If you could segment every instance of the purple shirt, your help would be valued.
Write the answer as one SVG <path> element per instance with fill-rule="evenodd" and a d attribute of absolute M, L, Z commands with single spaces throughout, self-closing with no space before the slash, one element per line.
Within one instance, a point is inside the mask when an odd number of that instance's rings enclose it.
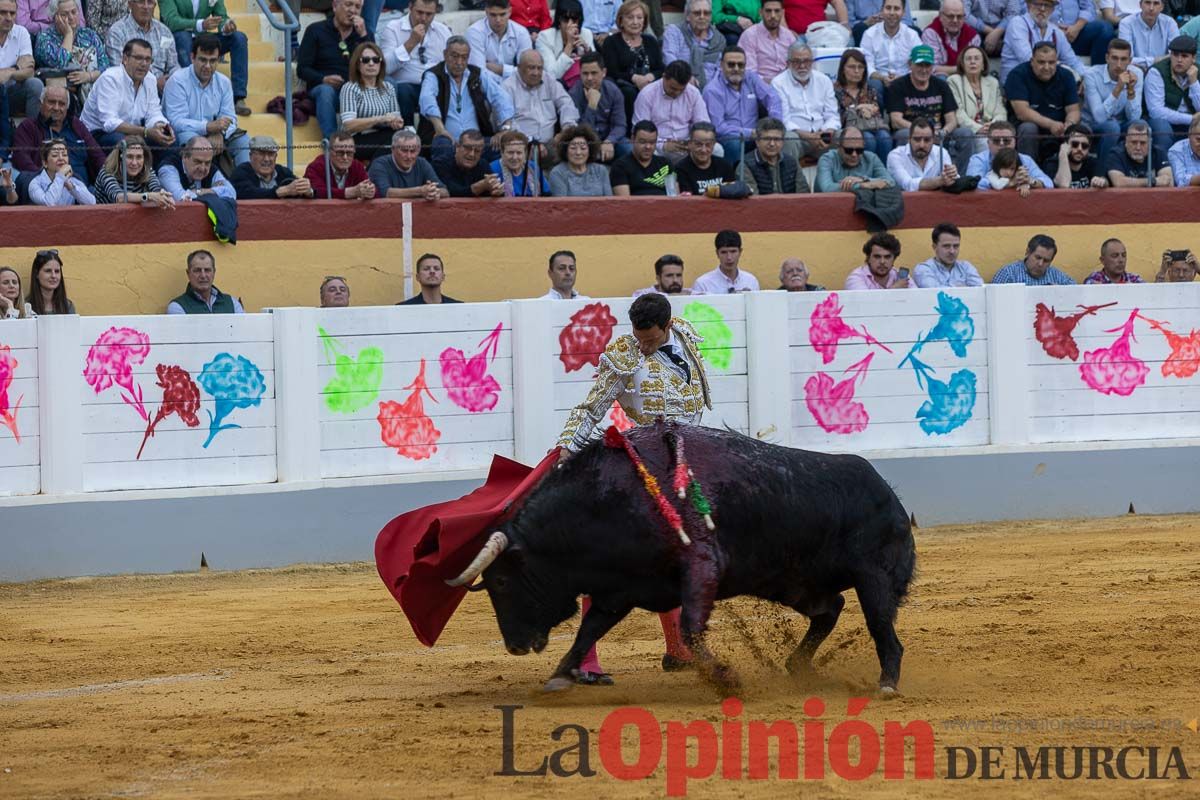
<path fill-rule="evenodd" d="M 777 119 L 782 119 L 781 104 L 777 93 L 754 72 L 747 71 L 739 90 L 734 90 L 723 74 L 718 74 L 715 79 L 709 81 L 702 94 L 709 116 L 717 131 L 718 137 L 752 136 L 759 114 L 759 102 L 766 107 L 768 116 Z"/>
<path fill-rule="evenodd" d="M 692 123 L 702 121 L 709 123 L 710 119 L 699 89 L 689 83 L 679 97 L 673 98 L 667 96 L 663 88 L 664 80 L 658 79 L 644 87 L 639 93 L 634 105 L 633 124 L 645 119 L 653 121 L 658 129 L 660 149 L 664 142 L 672 140 L 683 141 L 689 139 L 689 128 Z"/>
<path fill-rule="evenodd" d="M 781 22 L 777 38 L 773 38 L 763 24 L 760 22 L 743 31 L 737 43 L 745 52 L 747 64 L 747 72 L 756 72 L 765 81 L 769 82 L 786 68 L 788 47 L 796 41 L 797 35 L 788 28 L 786 24 Z"/>
<path fill-rule="evenodd" d="M 890 289 L 900 279 L 896 267 L 890 271 L 886 287 L 881 287 L 867 265 L 864 264 L 851 272 L 847 277 L 844 288 L 848 290 L 871 290 Z M 911 275 L 907 288 L 915 288 Z"/>
<path fill-rule="evenodd" d="M 1118 284 L 1109 278 L 1105 272 L 1101 269 L 1092 273 L 1086 277 L 1083 284 Z M 1125 280 L 1119 283 L 1136 284 L 1145 283 L 1139 274 L 1125 272 Z"/>

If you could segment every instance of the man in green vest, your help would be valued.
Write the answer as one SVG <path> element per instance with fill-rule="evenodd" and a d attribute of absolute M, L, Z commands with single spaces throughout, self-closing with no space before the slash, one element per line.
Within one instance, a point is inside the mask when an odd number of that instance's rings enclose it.
<path fill-rule="evenodd" d="M 230 56 L 230 77 L 232 85 L 236 112 L 239 116 L 249 115 L 252 111 L 246 103 L 248 76 L 248 41 L 245 34 L 237 30 L 236 22 L 230 18 L 223 0 L 160 0 L 159 4 L 161 21 L 171 30 L 176 44 L 179 65 L 185 68 L 191 65 L 192 39 L 196 34 L 207 33 L 216 35 L 220 42 L 220 54 Z"/>
<path fill-rule="evenodd" d="M 245 313 L 241 302 L 236 298 L 221 292 L 213 283 L 216 271 L 215 258 L 211 252 L 202 249 L 191 252 L 187 258 L 187 269 L 188 285 L 184 293 L 168 303 L 166 314 L 180 314 Z"/>
<path fill-rule="evenodd" d="M 1176 141 L 1186 136 L 1192 115 L 1200 110 L 1200 86 L 1196 61 L 1197 41 L 1189 36 L 1177 36 L 1168 44 L 1169 58 L 1161 59 L 1147 70 L 1144 93 L 1145 105 L 1154 134 L 1155 146 L 1165 151 Z"/>

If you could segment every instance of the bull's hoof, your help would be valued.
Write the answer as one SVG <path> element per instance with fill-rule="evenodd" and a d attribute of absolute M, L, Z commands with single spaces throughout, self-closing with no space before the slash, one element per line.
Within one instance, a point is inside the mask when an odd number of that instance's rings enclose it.
<path fill-rule="evenodd" d="M 899 697 L 899 692 L 895 686 L 885 685 L 881 685 L 876 692 L 877 699 L 887 700 Z"/>
<path fill-rule="evenodd" d="M 597 685 L 608 686 L 614 685 L 614 680 L 610 673 L 573 670 L 573 674 L 576 683 L 583 685 L 593 686 Z"/>
<path fill-rule="evenodd" d="M 559 676 L 555 676 L 548 680 L 543 687 L 543 692 L 559 692 L 567 690 L 571 688 L 575 685 L 575 680 L 569 677 Z"/>

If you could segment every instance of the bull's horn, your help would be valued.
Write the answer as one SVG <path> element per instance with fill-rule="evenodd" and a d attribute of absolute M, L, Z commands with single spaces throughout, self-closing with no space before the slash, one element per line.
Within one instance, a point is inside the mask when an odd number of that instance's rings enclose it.
<path fill-rule="evenodd" d="M 455 587 L 466 585 L 474 581 L 486 568 L 492 564 L 495 560 L 508 545 L 508 540 L 505 534 L 499 531 L 494 531 L 470 565 L 456 578 L 444 581 L 448 586 Z"/>

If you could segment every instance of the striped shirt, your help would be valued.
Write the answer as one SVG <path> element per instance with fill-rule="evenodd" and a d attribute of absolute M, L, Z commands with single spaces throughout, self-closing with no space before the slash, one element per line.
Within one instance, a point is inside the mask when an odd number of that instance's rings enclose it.
<path fill-rule="evenodd" d="M 1017 283 L 1022 283 L 1028 286 L 1074 285 L 1076 281 L 1054 266 L 1048 266 L 1044 274 L 1040 277 L 1035 277 L 1029 274 L 1024 261 L 1020 260 L 1004 266 L 996 273 L 992 280 L 992 284 Z"/>
<path fill-rule="evenodd" d="M 97 202 L 101 204 L 113 204 L 122 202 L 122 189 L 120 177 L 109 174 L 106 169 L 101 169 L 97 175 L 94 186 L 94 192 Z M 131 180 L 128 185 L 128 193 L 139 195 L 144 192 L 155 192 L 162 191 L 162 187 L 155 172 L 151 169 L 147 180 L 143 182 L 135 182 Z"/>
<path fill-rule="evenodd" d="M 365 89 L 357 83 L 347 81 L 341 88 L 340 99 L 341 120 L 343 124 L 357 119 L 384 115 L 390 113 L 399 113 L 398 101 L 394 90 L 390 84 L 384 82 L 372 89 Z"/>

